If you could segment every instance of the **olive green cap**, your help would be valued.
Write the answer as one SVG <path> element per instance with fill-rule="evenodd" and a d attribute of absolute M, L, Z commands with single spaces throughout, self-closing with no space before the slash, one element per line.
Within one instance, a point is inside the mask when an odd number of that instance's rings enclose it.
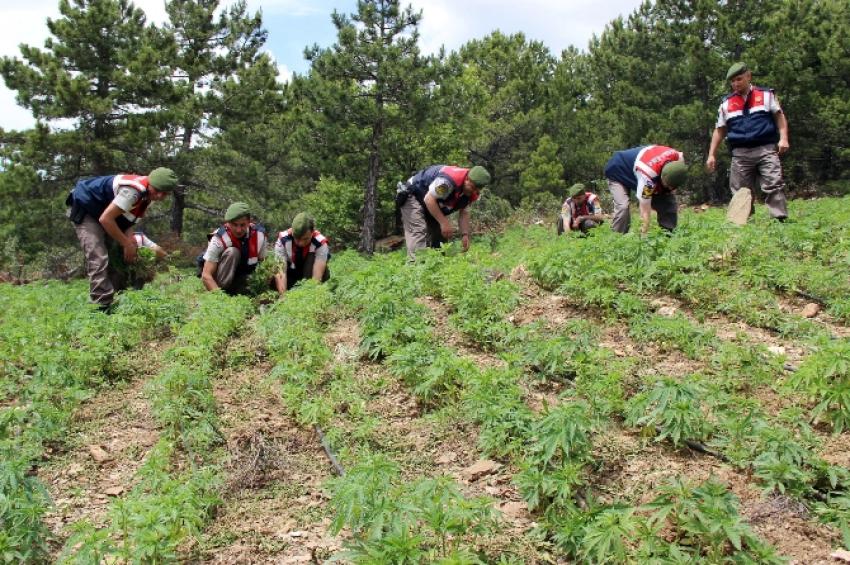
<path fill-rule="evenodd" d="M 154 187 L 157 191 L 166 192 L 170 192 L 177 186 L 178 180 L 174 171 L 168 168 L 160 167 L 150 172 L 148 176 L 149 185 Z"/>
<path fill-rule="evenodd" d="M 292 235 L 296 238 L 300 238 L 309 231 L 312 231 L 314 224 L 314 220 L 305 212 L 301 212 L 294 217 L 292 224 Z"/>
<path fill-rule="evenodd" d="M 586 186 L 582 183 L 576 183 L 570 187 L 568 193 L 571 198 L 582 195 L 587 191 Z"/>
<path fill-rule="evenodd" d="M 474 183 L 477 188 L 481 188 L 485 186 L 490 183 L 491 177 L 488 171 L 484 167 L 480 166 L 475 166 L 470 169 L 468 174 L 468 178 Z"/>
<path fill-rule="evenodd" d="M 667 163 L 662 169 L 661 174 L 662 181 L 664 185 L 670 188 L 678 188 L 684 185 L 688 176 L 688 169 L 684 162 L 680 160 Z"/>
<path fill-rule="evenodd" d="M 251 215 L 250 208 L 247 203 L 241 202 L 234 202 L 226 210 L 224 218 L 226 222 L 231 222 L 242 217 Z"/>
<path fill-rule="evenodd" d="M 739 61 L 731 65 L 727 71 L 726 80 L 730 80 L 730 79 L 747 71 L 748 69 L 747 65 L 743 62 Z"/>

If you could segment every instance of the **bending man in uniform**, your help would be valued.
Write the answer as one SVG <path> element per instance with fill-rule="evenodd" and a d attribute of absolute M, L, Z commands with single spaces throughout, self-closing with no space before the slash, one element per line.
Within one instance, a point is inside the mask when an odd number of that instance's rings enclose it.
<path fill-rule="evenodd" d="M 682 153 L 673 148 L 657 145 L 648 145 L 619 151 L 614 154 L 605 166 L 604 172 L 614 203 L 614 212 L 612 222 L 613 232 L 628 233 L 630 226 L 629 193 L 634 192 L 638 198 L 641 221 L 641 234 L 647 234 L 652 209 L 657 212 L 659 225 L 666 230 L 671 231 L 676 228 L 678 217 L 675 190 L 683 186 L 687 179 L 688 172 Z"/>
<path fill-rule="evenodd" d="M 227 209 L 224 217 L 225 223 L 210 236 L 209 243 L 203 258 L 203 266 L 201 272 L 201 279 L 206 289 L 210 291 L 221 289 L 231 295 L 245 293 L 247 279 L 266 255 L 266 235 L 263 227 L 253 223 L 249 206 L 243 202 L 234 202 Z"/>
<path fill-rule="evenodd" d="M 177 185 L 177 177 L 171 169 L 157 167 L 147 176 L 124 174 L 88 178 L 78 181 L 66 200 L 69 207 L 68 216 L 74 224 L 75 231 L 85 255 L 87 275 L 90 283 L 90 300 L 103 311 L 108 311 L 113 301 L 115 292 L 126 288 L 115 278 L 115 271 L 109 263 L 109 246 L 120 245 L 124 261 L 129 264 L 136 262 L 138 246 L 134 237 L 133 227 L 138 220 L 143 217 L 150 202 L 163 200 Z"/>
<path fill-rule="evenodd" d="M 559 235 L 564 232 L 580 230 L 582 233 L 586 233 L 591 229 L 599 226 L 604 220 L 600 203 L 597 195 L 587 190 L 584 184 L 578 183 L 569 188 L 569 197 L 564 201 L 556 230 Z"/>
<path fill-rule="evenodd" d="M 414 261 L 416 250 L 426 247 L 437 247 L 454 236 L 454 228 L 447 217 L 451 214 L 459 210 L 458 225 L 461 233 L 463 250 L 469 250 L 470 218 L 467 207 L 479 198 L 480 189 L 490 183 L 490 175 L 484 167 L 475 166 L 470 169 L 443 165 L 434 165 L 416 173 L 404 183 L 399 183 L 397 199 L 400 205 L 409 261 Z"/>

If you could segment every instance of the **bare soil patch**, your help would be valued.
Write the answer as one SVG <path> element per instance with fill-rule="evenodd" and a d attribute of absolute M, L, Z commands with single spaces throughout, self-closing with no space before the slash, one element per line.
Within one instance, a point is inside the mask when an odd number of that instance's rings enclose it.
<path fill-rule="evenodd" d="M 457 349 L 460 354 L 472 360 L 481 368 L 504 367 L 506 363 L 497 356 L 482 350 L 468 337 L 457 331 L 447 319 L 451 313 L 448 306 L 438 299 L 430 296 L 416 297 L 417 302 L 429 308 L 433 312 L 434 333 L 441 338 L 442 343 L 448 347 Z"/>
<path fill-rule="evenodd" d="M 200 560 L 216 563 L 304 563 L 326 559 L 341 547 L 340 540 L 326 533 L 330 522 L 324 507 L 327 498 L 321 485 L 333 472 L 314 431 L 301 428 L 285 416 L 276 383 L 267 378 L 273 366 L 263 355 L 262 345 L 252 333 L 230 343 L 229 358 L 240 360 L 226 368 L 214 382 L 214 393 L 220 410 L 221 428 L 227 442 L 226 478 L 223 504 L 198 547 L 191 549 Z"/>
<path fill-rule="evenodd" d="M 45 516 L 45 522 L 56 537 L 58 550 L 70 534 L 66 527 L 80 520 L 86 520 L 97 526 L 106 525 L 108 506 L 112 499 L 129 491 L 135 483 L 134 477 L 151 447 L 158 441 L 159 433 L 145 396 L 145 386 L 148 380 L 157 374 L 161 365 L 161 355 L 167 344 L 159 342 L 147 342 L 143 349 L 132 352 L 129 366 L 139 368 L 131 380 L 117 383 L 100 391 L 91 399 L 85 402 L 74 417 L 73 429 L 69 431 L 67 441 L 69 450 L 51 459 L 38 470 L 38 477 L 45 485 L 54 503 L 54 508 Z"/>

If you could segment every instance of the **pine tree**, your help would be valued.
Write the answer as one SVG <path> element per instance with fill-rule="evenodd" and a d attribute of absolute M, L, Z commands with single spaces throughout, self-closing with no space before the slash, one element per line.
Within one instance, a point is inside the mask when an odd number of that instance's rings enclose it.
<path fill-rule="evenodd" d="M 411 7 L 401 9 L 399 0 L 358 0 L 356 13 L 349 17 L 334 11 L 332 20 L 337 30 L 337 43 L 329 49 L 310 48 L 304 54 L 312 64 L 312 72 L 317 80 L 311 93 L 315 106 L 324 113 L 324 126 L 336 130 L 352 144 L 347 147 L 348 152 L 359 153 L 365 150 L 356 145 L 358 138 L 365 142 L 366 163 L 360 249 L 372 254 L 376 235 L 376 220 L 379 200 L 378 185 L 386 153 L 391 149 L 384 143 L 389 129 L 402 127 L 404 123 L 421 119 L 420 103 L 426 96 L 433 76 L 429 60 L 421 56 L 417 44 L 420 13 L 414 13 Z"/>
<path fill-rule="evenodd" d="M 176 168 L 179 176 L 187 186 L 197 188 L 201 184 L 193 178 L 194 162 L 192 154 L 198 135 L 209 125 L 211 117 L 229 111 L 231 106 L 218 95 L 222 84 L 243 69 L 254 65 L 267 36 L 260 14 L 248 15 L 245 0 L 239 1 L 215 17 L 220 4 L 219 0 L 169 0 L 165 6 L 169 19 L 164 31 L 174 40 L 175 48 L 172 63 L 172 97 L 165 106 L 170 139 L 176 140 Z M 179 189 L 173 194 L 171 216 L 171 231 L 179 236 L 183 232 L 184 211 L 187 205 L 184 189 Z"/>
<path fill-rule="evenodd" d="M 558 156 L 558 147 L 549 135 L 544 134 L 539 140 L 537 147 L 530 157 L 528 164 L 520 174 L 520 185 L 523 197 L 544 191 L 550 192 L 558 196 L 562 195 L 565 189 L 564 172 L 564 167 Z"/>
<path fill-rule="evenodd" d="M 61 19 L 46 21 L 52 36 L 45 41 L 44 50 L 26 45 L 20 46 L 23 60 L 4 56 L 0 64 L 0 72 L 9 88 L 17 91 L 17 102 L 30 110 L 39 122 L 46 123 L 56 120 L 71 120 L 72 129 L 52 130 L 48 141 L 67 168 L 63 174 L 68 177 L 92 174 L 104 174 L 118 170 L 139 170 L 148 163 L 146 145 L 157 143 L 156 108 L 167 77 L 167 70 L 159 62 L 167 59 L 167 43 L 155 28 L 147 26 L 144 13 L 127 0 L 60 0 Z"/>

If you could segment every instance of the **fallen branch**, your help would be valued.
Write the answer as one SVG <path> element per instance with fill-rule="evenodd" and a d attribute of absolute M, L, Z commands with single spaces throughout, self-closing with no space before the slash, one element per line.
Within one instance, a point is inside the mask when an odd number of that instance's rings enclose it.
<path fill-rule="evenodd" d="M 796 290 L 795 294 L 803 298 L 805 298 L 822 306 L 827 306 L 827 301 L 823 298 L 809 293 L 804 291 Z"/>
<path fill-rule="evenodd" d="M 345 471 L 335 456 L 322 431 L 318 425 L 314 425 L 314 429 L 327 456 L 339 476 L 345 476 Z"/>
<path fill-rule="evenodd" d="M 700 442 L 685 439 L 684 442 L 687 447 L 693 450 L 716 458 L 724 462 L 729 462 L 728 458 L 721 453 L 710 450 L 705 445 Z"/>

